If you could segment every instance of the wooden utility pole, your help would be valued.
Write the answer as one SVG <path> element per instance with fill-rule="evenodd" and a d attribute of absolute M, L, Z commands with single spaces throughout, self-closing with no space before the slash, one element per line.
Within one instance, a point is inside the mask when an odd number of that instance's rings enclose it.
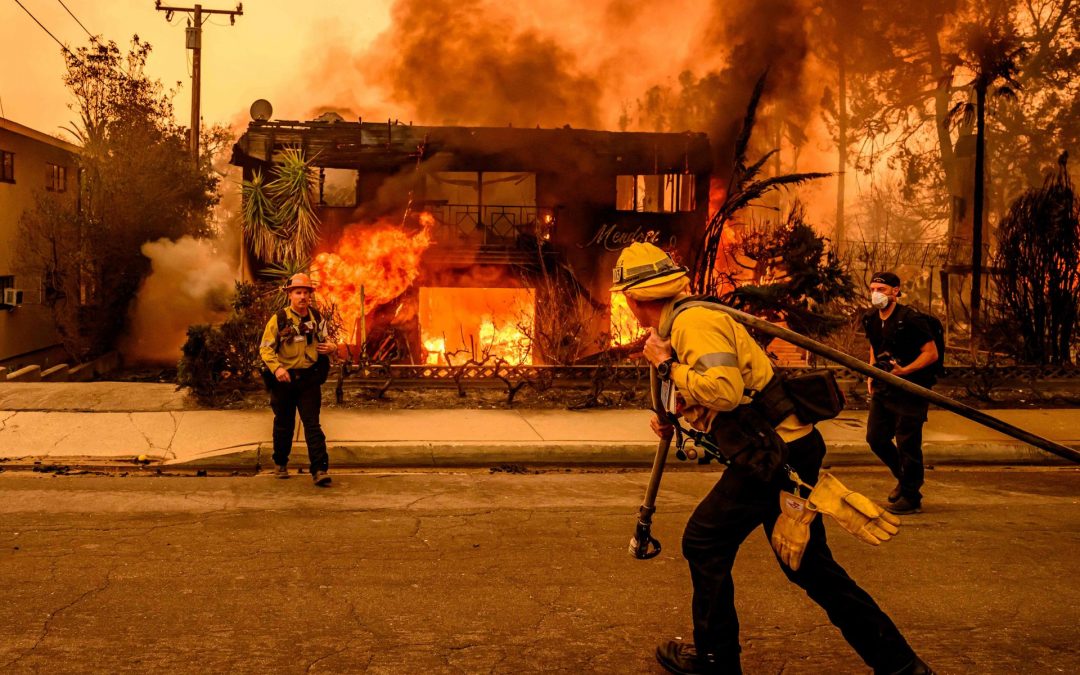
<path fill-rule="evenodd" d="M 175 11 L 193 14 L 186 32 L 186 48 L 193 51 L 191 117 L 189 144 L 194 162 L 198 164 L 199 150 L 201 87 L 201 44 L 203 17 L 217 14 L 229 16 L 231 26 L 235 24 L 235 17 L 243 15 L 243 3 L 238 3 L 235 10 L 204 9 L 199 3 L 190 8 L 163 6 L 160 0 L 156 0 L 155 6 L 157 10 L 166 12 L 166 19 L 170 21 Z"/>

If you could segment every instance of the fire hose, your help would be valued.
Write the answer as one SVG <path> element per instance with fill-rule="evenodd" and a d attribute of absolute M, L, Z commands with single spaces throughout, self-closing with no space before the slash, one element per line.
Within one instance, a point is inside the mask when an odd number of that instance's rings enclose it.
<path fill-rule="evenodd" d="M 923 399 L 937 406 L 1075 463 L 1080 463 L 1080 451 L 1039 436 L 943 395 L 910 382 L 798 333 L 724 305 L 717 304 L 716 308 L 726 313 L 736 321 L 751 329 L 786 341 L 882 383 Z M 637 529 L 631 541 L 630 552 L 639 559 L 653 558 L 660 552 L 660 543 L 652 537 L 650 532 L 655 503 L 670 443 L 670 438 L 660 440 L 645 498 L 639 510 Z M 653 410 L 663 420 L 666 414 L 660 400 L 658 375 L 652 367 L 650 377 Z"/>
<path fill-rule="evenodd" d="M 630 542 L 629 551 L 637 559 L 651 559 L 661 552 L 661 543 L 651 535 L 652 516 L 655 512 L 655 504 L 671 441 L 671 435 L 669 434 L 660 438 L 644 500 L 639 509 L 638 520 L 635 533 Z M 650 367 L 650 398 L 653 411 L 661 420 L 665 420 L 667 416 L 661 397 L 659 377 L 655 367 Z"/>

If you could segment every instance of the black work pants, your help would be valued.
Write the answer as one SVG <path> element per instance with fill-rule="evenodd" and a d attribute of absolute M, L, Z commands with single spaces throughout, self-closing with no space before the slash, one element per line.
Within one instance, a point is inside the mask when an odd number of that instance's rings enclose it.
<path fill-rule="evenodd" d="M 295 417 L 298 409 L 304 430 L 308 451 L 311 473 L 328 470 L 328 459 L 325 437 L 320 425 L 321 391 L 314 368 L 289 370 L 292 382 L 275 382 L 270 393 L 271 407 L 274 413 L 273 434 L 273 462 L 280 467 L 288 463 L 295 426 Z"/>
<path fill-rule="evenodd" d="M 887 466 L 900 485 L 902 495 L 917 505 L 922 501 L 921 488 L 924 482 L 923 452 L 922 448 L 923 426 L 926 420 L 927 404 L 894 399 L 876 393 L 872 398 L 867 425 L 866 440 L 874 454 Z"/>
<path fill-rule="evenodd" d="M 752 531 L 763 525 L 765 536 L 769 539 L 780 511 L 779 492 L 790 484 L 782 469 L 774 479 L 767 483 L 738 468 L 727 468 L 713 489 L 698 506 L 688 522 L 683 539 L 683 552 L 689 564 L 694 590 L 692 605 L 695 645 L 699 653 L 714 653 L 719 663 L 737 663 L 739 650 L 739 624 L 735 608 L 732 569 L 739 546 Z M 820 605 L 856 651 L 875 672 L 892 673 L 903 669 L 915 660 L 914 652 L 889 618 L 833 558 L 827 543 L 822 517 L 812 522 L 810 540 L 798 571 L 793 571 L 777 560 L 788 579 L 804 589 L 810 598 Z M 805 482 L 815 484 L 825 451 L 825 444 L 816 428 L 807 436 L 789 443 L 789 462 Z"/>

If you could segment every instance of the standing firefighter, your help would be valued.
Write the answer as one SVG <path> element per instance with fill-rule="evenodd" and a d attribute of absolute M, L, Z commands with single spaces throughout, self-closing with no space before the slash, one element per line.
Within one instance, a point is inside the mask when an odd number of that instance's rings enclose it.
<path fill-rule="evenodd" d="M 896 301 L 901 294 L 899 277 L 892 272 L 877 272 L 870 283 L 872 309 L 863 316 L 862 322 L 870 346 L 870 363 L 886 371 L 926 388 L 933 387 L 941 357 L 935 341 L 935 327 L 930 317 Z M 871 402 L 866 439 L 872 450 L 892 472 L 898 483 L 887 499 L 889 511 L 899 514 L 915 513 L 921 510 L 924 475 L 922 443 L 923 426 L 927 419 L 928 403 L 925 399 L 868 379 Z"/>
<path fill-rule="evenodd" d="M 635 243 L 623 250 L 614 269 L 612 292 L 624 292 L 637 321 L 651 330 L 644 354 L 663 380 L 668 412 L 677 410 L 701 437 L 707 436 L 727 459 L 729 467 L 691 516 L 683 535 L 683 553 L 689 564 L 693 586 L 694 646 L 672 640 L 658 647 L 656 657 L 672 673 L 741 673 L 738 617 L 735 608 L 732 569 L 739 546 L 751 532 L 763 525 L 787 576 L 827 611 L 830 619 L 875 673 L 919 674 L 932 672 L 915 654 L 891 620 L 833 559 L 819 511 L 834 517 L 840 525 L 868 543 L 880 543 L 896 533 L 899 521 L 826 474 L 817 480 L 826 447 L 818 430 L 789 413 L 779 419 L 768 412 L 786 400 L 766 355 L 741 325 L 688 293 L 686 271 L 655 245 Z M 662 439 L 674 431 L 668 420 L 652 419 L 652 428 Z M 816 486 L 806 500 L 787 490 L 797 489 L 793 480 Z"/>
<path fill-rule="evenodd" d="M 321 386 L 328 374 L 330 354 L 336 350 L 336 345 L 328 340 L 325 321 L 311 305 L 311 298 L 314 288 L 307 274 L 294 274 L 284 287 L 290 305 L 274 314 L 267 323 L 260 345 L 260 354 L 266 366 L 263 374 L 270 392 L 271 406 L 274 412 L 273 435 L 273 456 L 277 478 L 287 478 L 289 460 L 297 410 L 304 428 L 309 457 L 309 468 L 315 485 L 326 487 L 330 482 L 325 436 L 320 426 Z"/>

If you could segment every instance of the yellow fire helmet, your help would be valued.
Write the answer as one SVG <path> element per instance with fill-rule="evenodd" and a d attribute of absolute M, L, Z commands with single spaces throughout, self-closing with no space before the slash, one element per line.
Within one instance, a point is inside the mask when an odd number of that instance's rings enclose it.
<path fill-rule="evenodd" d="M 622 250 L 613 270 L 613 281 L 611 292 L 624 292 L 630 289 L 639 289 L 662 285 L 686 276 L 687 268 L 677 265 L 668 254 L 652 243 L 633 243 Z"/>

